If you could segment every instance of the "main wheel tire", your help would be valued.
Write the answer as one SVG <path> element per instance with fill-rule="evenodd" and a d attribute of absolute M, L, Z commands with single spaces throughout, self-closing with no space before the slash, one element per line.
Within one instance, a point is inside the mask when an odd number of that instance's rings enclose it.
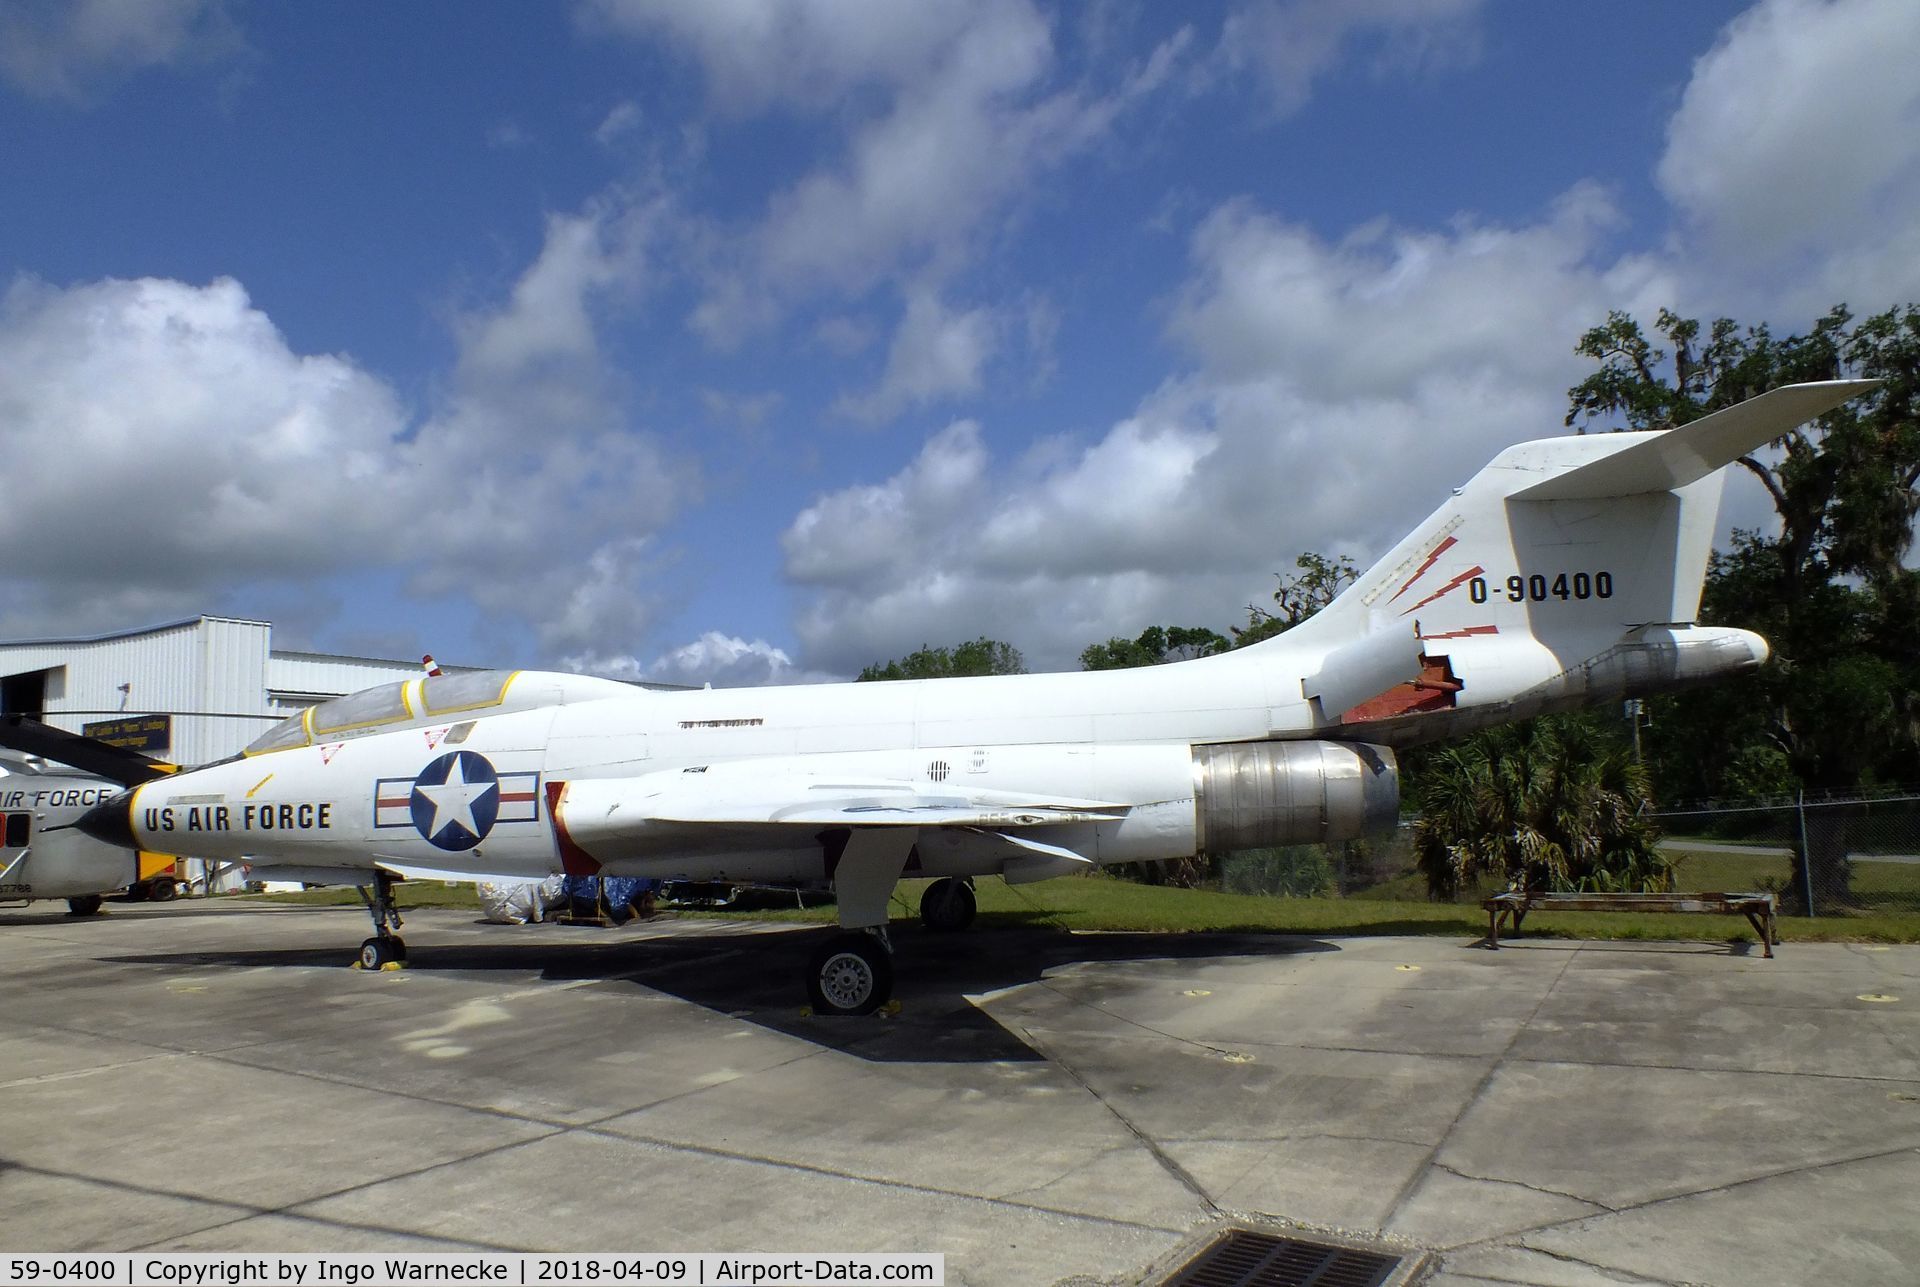
<path fill-rule="evenodd" d="M 920 908 L 921 919 L 927 929 L 940 932 L 954 932 L 966 929 L 974 920 L 977 910 L 977 901 L 973 889 L 962 880 L 949 877 L 934 881 L 923 892 Z"/>
<path fill-rule="evenodd" d="M 178 885 L 174 879 L 166 877 L 160 877 L 151 882 L 149 889 L 148 896 L 152 901 L 161 902 L 172 901 L 178 897 Z"/>
<path fill-rule="evenodd" d="M 67 899 L 70 917 L 88 917 L 97 914 L 103 905 L 103 896 L 98 894 L 91 894 Z"/>
<path fill-rule="evenodd" d="M 363 942 L 360 951 L 360 964 L 363 969 L 378 970 L 390 963 L 404 963 L 408 957 L 404 942 L 396 936 L 382 935 L 369 938 Z"/>
<path fill-rule="evenodd" d="M 829 941 L 812 959 L 807 980 L 810 1000 L 817 1015 L 853 1016 L 872 1014 L 890 999 L 894 982 L 890 953 L 874 936 L 863 933 L 844 933 Z"/>

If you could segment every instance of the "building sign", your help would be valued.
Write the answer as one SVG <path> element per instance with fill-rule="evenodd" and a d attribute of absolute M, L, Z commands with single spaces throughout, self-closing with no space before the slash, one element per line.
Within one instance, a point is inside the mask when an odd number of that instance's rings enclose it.
<path fill-rule="evenodd" d="M 82 727 L 83 734 L 116 747 L 144 752 L 169 750 L 171 743 L 171 716 L 166 714 L 136 716 L 86 723 Z"/>

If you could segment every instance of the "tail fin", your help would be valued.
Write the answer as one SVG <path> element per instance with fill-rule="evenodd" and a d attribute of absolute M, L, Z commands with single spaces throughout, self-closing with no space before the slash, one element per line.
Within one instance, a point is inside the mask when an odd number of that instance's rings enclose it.
<path fill-rule="evenodd" d="M 1344 635 L 1368 634 L 1404 619 L 1416 620 L 1428 641 L 1522 630 L 1543 638 L 1603 634 L 1610 640 L 1633 626 L 1694 620 L 1712 539 L 1724 466 L 1811 418 L 1875 387 L 1874 381 L 1835 381 L 1786 386 L 1670 431 L 1569 436 L 1517 444 L 1500 454 L 1324 612 Z"/>
<path fill-rule="evenodd" d="M 1877 385 L 1876 381 L 1833 381 L 1786 386 L 1670 431 L 1558 437 L 1519 444 L 1501 453 L 1295 638 L 1332 646 L 1322 675 L 1348 669 L 1345 657 L 1371 655 L 1363 641 L 1418 636 L 1419 656 L 1400 644 L 1405 682 L 1340 714 L 1325 708 L 1325 720 L 1352 725 L 1412 713 L 1509 704 L 1523 695 L 1583 691 L 1591 701 L 1608 695 L 1570 672 L 1652 638 L 1704 646 L 1708 632 L 1694 630 L 1726 464 Z M 1757 664 L 1765 655 L 1765 642 L 1741 632 L 1741 636 L 1740 665 Z M 1354 664 L 1355 677 L 1385 673 Z M 1685 669 L 1676 652 L 1671 669 L 1677 677 Z"/>

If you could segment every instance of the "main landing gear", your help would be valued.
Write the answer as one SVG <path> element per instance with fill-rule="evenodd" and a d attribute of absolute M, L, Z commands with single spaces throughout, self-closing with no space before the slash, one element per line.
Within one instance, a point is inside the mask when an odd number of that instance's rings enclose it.
<path fill-rule="evenodd" d="M 403 922 L 391 897 L 394 879 L 389 872 L 375 869 L 373 887 L 359 886 L 358 890 L 373 919 L 375 934 L 361 944 L 358 964 L 361 969 L 380 970 L 389 965 L 403 964 L 407 959 L 407 948 L 397 932 Z"/>
<path fill-rule="evenodd" d="M 921 919 L 927 929 L 939 932 L 955 932 L 966 929 L 976 917 L 977 902 L 970 878 L 943 877 L 926 886 L 921 899 L 920 908 Z"/>
<path fill-rule="evenodd" d="M 894 980 L 890 946 L 886 934 L 889 900 L 918 838 L 915 828 L 867 827 L 834 833 L 827 837 L 826 861 L 835 887 L 838 919 L 842 932 L 827 942 L 811 959 L 806 980 L 808 995 L 815 1013 L 824 1016 L 854 1016 L 872 1014 L 891 999 Z"/>
<path fill-rule="evenodd" d="M 812 957 L 807 980 L 809 998 L 816 1014 L 850 1016 L 872 1014 L 891 997 L 893 982 L 892 954 L 883 929 L 838 934 Z"/>

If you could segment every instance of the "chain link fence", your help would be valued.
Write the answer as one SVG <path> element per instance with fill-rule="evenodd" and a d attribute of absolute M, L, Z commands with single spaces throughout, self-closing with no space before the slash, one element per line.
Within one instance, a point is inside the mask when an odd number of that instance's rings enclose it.
<path fill-rule="evenodd" d="M 1843 796 L 1808 795 L 1708 802 L 1653 814 L 1663 834 L 1659 845 L 1673 865 L 1676 892 L 1772 892 L 1783 915 L 1836 917 L 1920 912 L 1920 792 L 1907 791 Z M 1427 884 L 1416 868 L 1411 826 L 1403 824 L 1392 836 L 1361 842 L 1264 849 L 1218 856 L 1183 879 L 1178 872 L 1150 877 L 1158 882 L 1195 884 L 1231 892 L 1276 897 L 1355 897 L 1425 900 Z M 1460 890 L 1453 902 L 1475 903 L 1504 884 L 1490 875 Z"/>
<path fill-rule="evenodd" d="M 1876 913 L 1920 912 L 1920 794 L 1904 791 L 1870 795 L 1820 796 L 1810 794 L 1739 801 L 1716 801 L 1654 814 L 1664 834 L 1661 847 L 1675 860 L 1676 890 L 1763 891 L 1776 893 L 1783 914 L 1848 917 Z"/>

